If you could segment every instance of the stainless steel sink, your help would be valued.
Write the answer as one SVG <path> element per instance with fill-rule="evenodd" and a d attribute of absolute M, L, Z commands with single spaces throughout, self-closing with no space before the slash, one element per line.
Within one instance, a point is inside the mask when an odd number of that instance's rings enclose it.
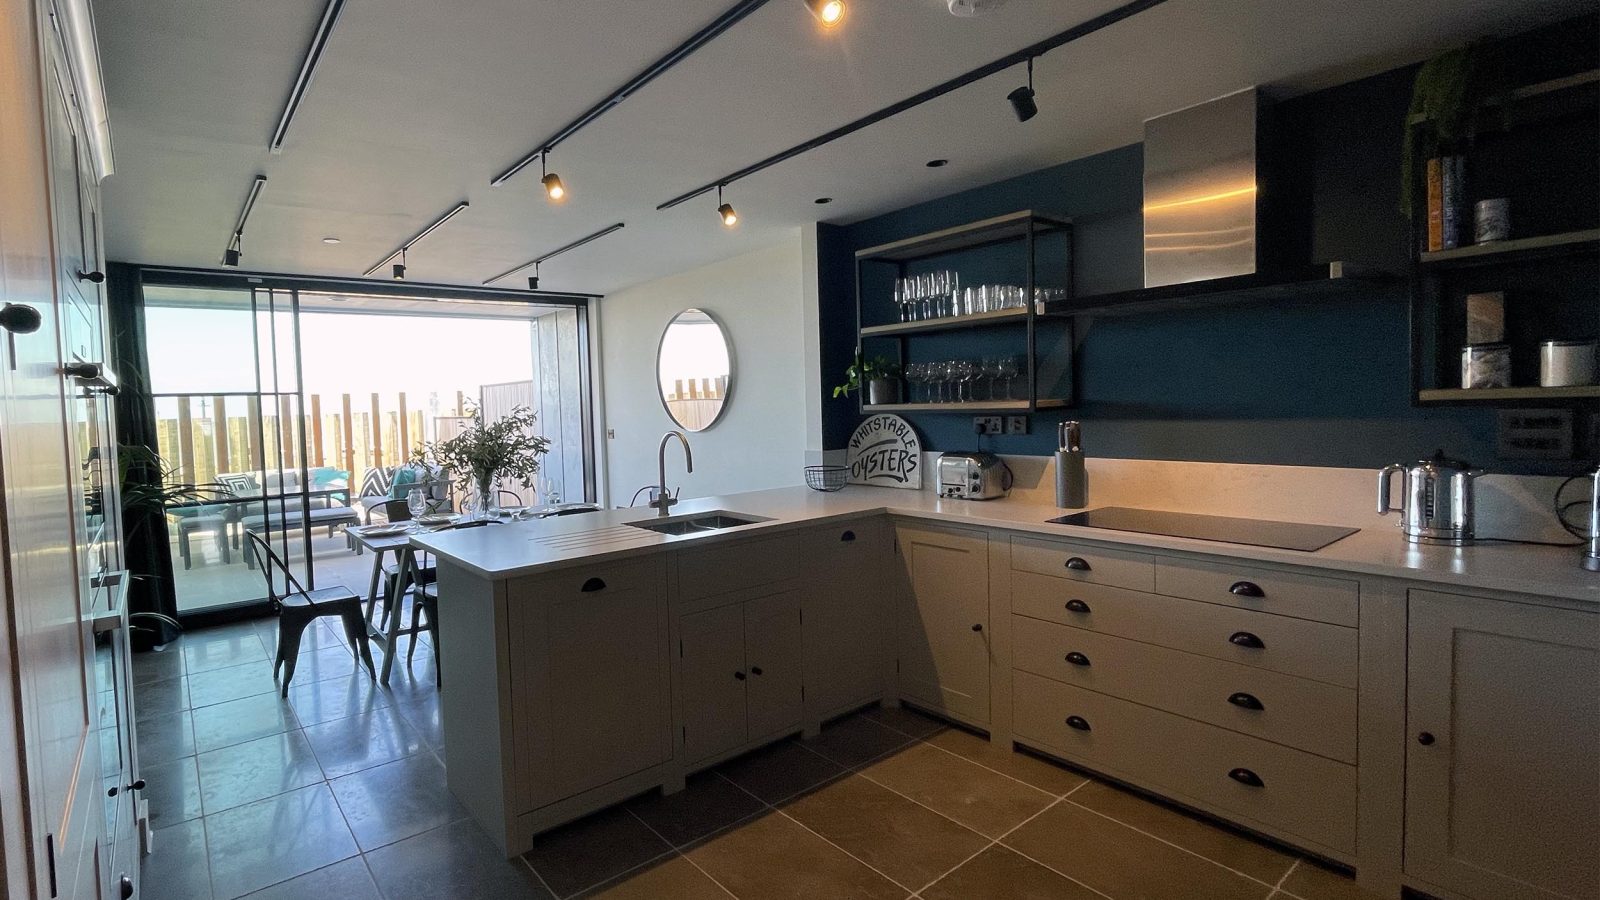
<path fill-rule="evenodd" d="M 707 533 L 735 527 L 769 521 L 770 519 L 722 510 L 709 511 L 626 523 L 633 527 L 668 535 L 681 536 Z"/>

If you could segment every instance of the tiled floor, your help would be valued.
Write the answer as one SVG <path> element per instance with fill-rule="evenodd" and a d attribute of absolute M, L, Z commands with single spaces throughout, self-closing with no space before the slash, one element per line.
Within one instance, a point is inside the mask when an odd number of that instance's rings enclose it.
<path fill-rule="evenodd" d="M 420 645 L 412 668 L 397 666 L 390 689 L 378 689 L 359 675 L 333 626 L 310 633 L 288 701 L 273 694 L 268 655 L 271 621 L 195 632 L 162 653 L 138 656 L 141 743 L 158 852 L 145 861 L 146 898 L 451 898 L 910 898 L 1227 898 L 1341 900 L 1362 898 L 1351 880 L 1298 857 L 1027 754 L 1000 751 L 981 738 L 903 709 L 875 709 L 832 723 L 816 740 L 788 740 L 691 778 L 687 790 L 672 796 L 646 795 L 543 836 L 527 856 L 506 862 L 445 789 L 432 656 Z"/>

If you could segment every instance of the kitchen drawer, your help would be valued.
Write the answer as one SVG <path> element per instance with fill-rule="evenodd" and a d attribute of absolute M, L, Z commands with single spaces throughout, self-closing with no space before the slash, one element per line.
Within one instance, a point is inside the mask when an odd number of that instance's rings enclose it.
<path fill-rule="evenodd" d="M 1348 763 L 1356 762 L 1356 696 L 1353 690 L 1090 631 L 1015 616 L 1013 624 L 1013 666 L 1031 673 L 1160 709 Z"/>
<path fill-rule="evenodd" d="M 513 593 L 521 592 L 531 596 L 554 599 L 566 599 L 603 592 L 614 594 L 632 591 L 654 592 L 662 585 L 664 577 L 663 562 L 659 556 L 629 561 L 577 566 L 550 574 L 529 576 L 513 581 L 511 589 Z"/>
<path fill-rule="evenodd" d="M 800 540 L 799 535 L 789 534 L 776 537 L 728 544 L 687 548 L 678 553 L 678 600 L 692 600 L 793 579 L 800 573 L 798 568 Z"/>
<path fill-rule="evenodd" d="M 1010 543 L 1013 570 L 1034 573 L 1079 582 L 1109 585 L 1148 592 L 1154 588 L 1154 557 L 1149 554 L 1102 548 L 1068 542 L 1013 536 Z"/>
<path fill-rule="evenodd" d="M 1358 585 L 1357 581 L 1251 567 L 1243 564 L 1221 564 L 1162 557 L 1155 562 L 1155 580 L 1158 593 L 1353 627 L 1358 623 Z"/>
<path fill-rule="evenodd" d="M 1016 573 L 1012 579 L 1012 611 L 1022 615 L 1155 644 L 1205 656 L 1353 688 L 1357 683 L 1357 631 L 1352 628 L 1244 609 L 1099 585 L 1071 583 L 1030 573 Z"/>
<path fill-rule="evenodd" d="M 1281 832 L 1348 855 L 1355 850 L 1357 784 L 1355 767 L 1144 706 L 1022 672 L 1015 673 L 1013 729 L 1018 740 L 1064 758 L 1237 819 L 1243 825 Z"/>

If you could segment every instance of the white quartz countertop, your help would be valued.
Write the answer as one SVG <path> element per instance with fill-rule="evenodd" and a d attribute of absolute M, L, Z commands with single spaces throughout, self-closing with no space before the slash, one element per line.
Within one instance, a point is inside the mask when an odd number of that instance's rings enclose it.
<path fill-rule="evenodd" d="M 884 514 L 945 524 L 1004 529 L 1103 544 L 1202 554 L 1444 584 L 1523 593 L 1600 603 L 1600 575 L 1579 567 L 1580 549 L 1487 543 L 1461 548 L 1412 544 L 1404 541 L 1392 518 L 1374 517 L 1371 525 L 1318 551 L 1306 552 L 1052 524 L 1046 520 L 1071 512 L 1012 498 L 983 501 L 942 500 L 930 492 L 850 486 L 836 493 L 822 493 L 798 486 L 683 501 L 672 509 L 672 515 L 723 510 L 769 519 L 755 524 L 689 536 L 666 536 L 625 524 L 657 517 L 654 509 L 620 509 L 413 536 L 412 544 L 488 579 L 503 579 L 594 562 L 640 555 L 666 548 L 679 549 L 820 524 L 829 520 Z"/>

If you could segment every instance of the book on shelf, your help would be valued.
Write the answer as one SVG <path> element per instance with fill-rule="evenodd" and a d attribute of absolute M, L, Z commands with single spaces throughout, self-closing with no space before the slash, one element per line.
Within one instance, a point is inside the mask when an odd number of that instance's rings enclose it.
<path fill-rule="evenodd" d="M 1426 249 L 1431 252 L 1443 249 L 1443 159 L 1436 157 L 1427 160 L 1425 173 L 1427 230 Z"/>
<path fill-rule="evenodd" d="M 1467 218 L 1465 208 L 1465 157 L 1458 155 L 1444 157 L 1442 168 L 1442 249 L 1453 249 L 1461 245 L 1463 222 Z"/>

